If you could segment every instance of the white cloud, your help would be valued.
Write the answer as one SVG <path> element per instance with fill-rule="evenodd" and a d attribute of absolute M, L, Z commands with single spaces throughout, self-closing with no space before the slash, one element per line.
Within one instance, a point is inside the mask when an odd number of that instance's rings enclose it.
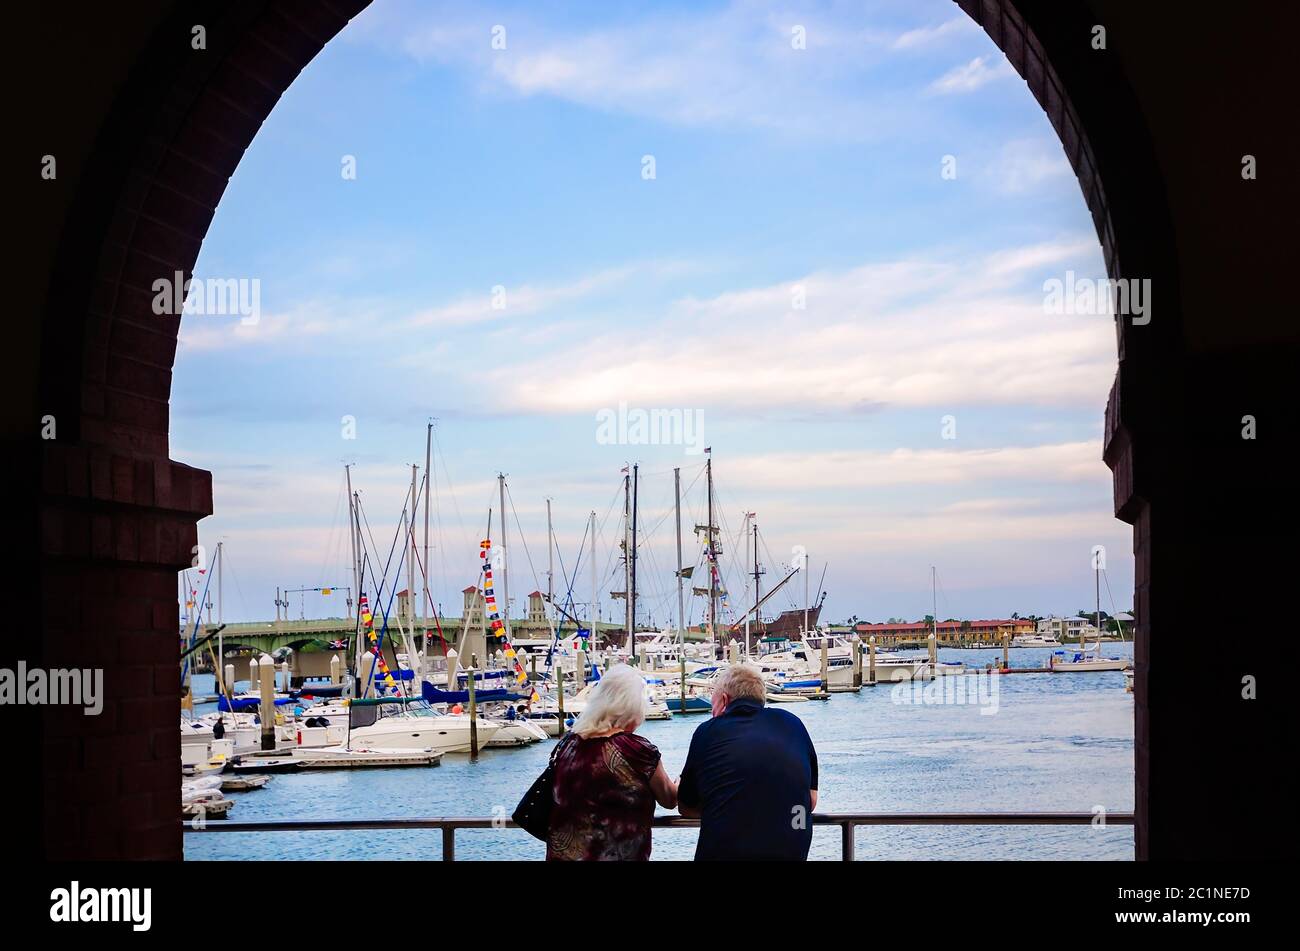
<path fill-rule="evenodd" d="M 476 14 L 391 4 L 360 17 L 348 35 L 419 60 L 464 71 L 487 93 L 554 97 L 598 110 L 631 114 L 686 125 L 728 124 L 845 138 L 884 137 L 916 121 L 915 94 L 923 92 L 924 80 L 891 70 L 891 96 L 865 96 L 860 84 L 899 50 L 915 51 L 966 32 L 961 19 L 902 32 L 874 25 L 861 10 L 849 15 L 834 5 L 782 10 L 751 2 L 734 2 L 722 8 L 685 17 L 652 12 L 611 25 L 593 26 L 553 17 L 548 21 L 531 12 Z M 494 24 L 506 25 L 506 49 L 493 50 L 489 42 Z M 806 49 L 792 48 L 792 29 L 803 27 Z M 973 29 L 969 34 L 985 49 L 992 44 Z"/>
<path fill-rule="evenodd" d="M 670 262 L 638 262 L 627 265 L 603 270 L 570 281 L 544 284 L 501 285 L 503 307 L 493 307 L 494 296 L 491 288 L 485 288 L 482 294 L 464 296 L 454 301 L 420 312 L 403 321 L 404 328 L 457 326 L 489 320 L 498 323 L 503 320 L 536 315 L 561 306 L 615 290 L 635 278 L 658 274 L 662 276 L 683 271 L 687 266 Z"/>
<path fill-rule="evenodd" d="M 974 21 L 964 13 L 936 26 L 918 28 L 904 32 L 895 39 L 892 45 L 896 50 L 913 50 L 932 46 L 954 35 L 959 36 L 976 28 Z"/>
<path fill-rule="evenodd" d="M 1105 398 L 1115 367 L 1113 328 L 1105 318 L 1045 316 L 1039 283 L 1019 294 L 1007 289 L 1037 272 L 1051 274 L 1101 253 L 1092 239 L 1071 239 L 993 253 L 972 260 L 918 258 L 803 276 L 789 282 L 723 293 L 709 299 L 684 298 L 636 322 L 637 332 L 604 333 L 569 347 L 564 359 L 582 371 L 557 377 L 546 370 L 554 358 L 535 354 L 488 372 L 498 410 L 528 413 L 588 413 L 623 402 L 642 407 L 707 407 L 712 411 L 745 414 L 767 411 L 853 412 L 882 405 L 949 408 L 973 404 L 1030 405 L 1087 405 Z M 791 309 L 792 286 L 805 288 L 807 309 Z"/>
<path fill-rule="evenodd" d="M 1020 447 L 958 450 L 952 449 L 839 450 L 798 453 L 770 453 L 727 459 L 726 468 L 728 480 L 744 486 L 748 491 L 803 489 L 878 489 L 893 486 L 943 485 L 948 486 L 981 483 L 1088 481 L 1106 478 L 1100 443 L 1087 441 Z M 968 507 L 952 510 L 969 513 L 987 511 L 989 504 L 974 508 Z M 1013 503 L 1023 509 L 1023 499 Z"/>
<path fill-rule="evenodd" d="M 186 316 L 182 318 L 178 337 L 179 359 L 188 354 L 242 347 L 255 347 L 281 343 L 291 337 L 298 346 L 310 339 L 333 336 L 347 332 L 349 323 L 373 319 L 373 310 L 362 301 L 350 301 L 346 310 L 330 300 L 313 300 L 301 302 L 287 308 L 260 314 L 256 323 L 244 324 L 239 316 Z"/>
<path fill-rule="evenodd" d="M 940 94 L 962 94 L 972 92 L 998 79 L 1015 75 L 1014 70 L 1004 56 L 1000 56 L 990 64 L 991 56 L 978 56 L 963 65 L 955 67 L 934 81 L 929 87 L 932 92 Z"/>

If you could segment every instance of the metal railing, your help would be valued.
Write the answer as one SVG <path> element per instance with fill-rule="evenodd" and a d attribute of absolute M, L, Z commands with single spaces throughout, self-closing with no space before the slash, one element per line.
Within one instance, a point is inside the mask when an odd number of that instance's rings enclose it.
<path fill-rule="evenodd" d="M 841 860 L 853 861 L 855 857 L 855 831 L 858 826 L 900 825 L 971 826 L 1085 825 L 1134 826 L 1134 813 L 1048 812 L 989 812 L 977 813 L 813 813 L 813 826 L 838 826 L 841 830 Z M 455 861 L 455 832 L 459 829 L 518 828 L 511 820 L 483 817 L 388 818 L 332 819 L 208 820 L 202 823 L 181 820 L 185 832 L 288 832 L 386 830 L 442 830 L 442 861 Z M 653 828 L 698 828 L 700 820 L 673 816 L 655 816 Z"/>

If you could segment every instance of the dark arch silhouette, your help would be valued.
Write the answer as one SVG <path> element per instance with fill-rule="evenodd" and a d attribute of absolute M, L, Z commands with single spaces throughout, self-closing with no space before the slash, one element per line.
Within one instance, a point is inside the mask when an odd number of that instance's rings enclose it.
<path fill-rule="evenodd" d="M 38 653 L 47 666 L 101 666 L 115 701 L 107 718 L 88 731 L 79 711 L 43 710 L 44 850 L 49 857 L 179 858 L 183 849 L 174 807 L 180 749 L 175 732 L 175 572 L 189 565 L 199 520 L 212 511 L 211 474 L 169 459 L 168 416 L 178 319 L 153 314 L 151 285 L 179 270 L 188 278 L 226 183 L 266 117 L 298 74 L 369 0 L 254 0 L 224 3 L 155 1 L 118 10 L 99 24 L 121 42 L 78 46 L 105 88 L 93 90 L 82 72 L 68 72 L 54 94 L 79 103 L 96 138 L 72 136 L 63 161 L 64 225 L 50 244 L 38 350 L 35 410 L 58 420 L 58 437 L 39 444 L 39 512 L 29 527 L 41 553 L 27 580 L 41 593 Z M 1185 833 L 1206 803 L 1190 804 L 1174 774 L 1213 742 L 1243 762 L 1277 752 L 1260 707 L 1193 704 L 1185 680 L 1206 673 L 1177 649 L 1197 617 L 1189 590 L 1211 609 L 1230 605 L 1208 593 L 1213 579 L 1238 587 L 1261 577 L 1262 560 L 1214 565 L 1205 558 L 1205 531 L 1241 537 L 1231 518 L 1235 490 L 1283 493 L 1281 482 L 1260 479 L 1263 452 L 1246 459 L 1235 418 L 1272 395 L 1264 368 L 1278 364 L 1274 343 L 1288 336 L 1277 321 L 1234 336 L 1212 329 L 1224 296 L 1186 299 L 1182 291 L 1202 267 L 1263 267 L 1277 252 L 1265 249 L 1252 259 L 1223 244 L 1178 242 L 1185 232 L 1215 224 L 1193 214 L 1196 183 L 1175 166 L 1189 129 L 1159 111 L 1182 108 L 1177 94 L 1142 60 L 1172 20 L 1145 5 L 1073 0 L 958 0 L 1005 52 L 1055 127 L 1092 215 L 1110 276 L 1151 278 L 1162 316 L 1143 328 L 1117 322 L 1118 373 L 1105 412 L 1104 458 L 1114 474 L 1115 514 L 1134 527 L 1136 639 L 1136 839 L 1138 857 L 1239 853 L 1231 839 L 1203 828 L 1199 839 Z M 1249 105 L 1205 97 L 1197 105 L 1239 132 L 1270 125 Z M 1231 780 L 1206 768 L 1196 775 L 1201 798 L 1242 810 L 1249 801 Z M 1207 446 L 1245 468 L 1214 481 L 1184 478 Z M 1236 206 L 1216 205 L 1236 226 L 1258 224 L 1268 216 L 1262 187 Z M 1218 47 L 1216 66 L 1254 80 L 1246 49 Z M 1243 148 L 1233 145 L 1205 157 L 1232 179 Z M 1243 672 L 1226 661 L 1213 673 L 1217 691 L 1231 691 Z M 1211 404 L 1198 381 L 1210 379 L 1239 398 Z M 1178 36 L 1187 62 L 1196 62 L 1197 38 L 1186 25 Z M 1108 50 L 1090 48 L 1091 27 L 1108 26 Z M 206 51 L 190 47 L 195 23 L 206 27 Z M 1256 133 L 1250 146 L 1263 153 L 1278 139 Z M 1248 288 L 1243 306 L 1265 310 Z M 1184 80 L 1203 91 L 1205 78 Z"/>

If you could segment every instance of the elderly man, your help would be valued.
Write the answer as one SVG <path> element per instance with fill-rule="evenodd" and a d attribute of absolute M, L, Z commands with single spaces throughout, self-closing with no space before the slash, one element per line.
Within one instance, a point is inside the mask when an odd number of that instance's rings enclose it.
<path fill-rule="evenodd" d="M 712 719 L 696 728 L 677 792 L 681 815 L 702 818 L 695 860 L 805 861 L 811 842 L 811 814 L 817 803 L 818 771 L 816 752 L 801 720 L 785 710 L 764 708 L 766 689 L 759 671 L 751 665 L 735 664 L 718 674 L 712 693 Z"/>

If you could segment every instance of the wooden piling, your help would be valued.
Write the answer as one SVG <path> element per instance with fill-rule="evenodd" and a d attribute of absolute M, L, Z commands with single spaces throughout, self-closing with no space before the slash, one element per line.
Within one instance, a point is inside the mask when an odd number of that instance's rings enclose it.
<path fill-rule="evenodd" d="M 274 727 L 275 709 L 275 672 L 273 659 L 268 655 L 263 655 L 259 663 L 261 739 L 261 750 L 272 750 L 276 748 Z"/>
<path fill-rule="evenodd" d="M 557 665 L 556 669 L 557 673 L 557 691 L 558 705 L 557 709 L 558 721 L 558 728 L 557 737 L 563 737 L 565 730 L 564 697 L 564 672 L 562 666 Z"/>
<path fill-rule="evenodd" d="M 478 752 L 477 714 L 475 695 L 476 687 L 477 657 L 472 653 L 470 666 L 468 670 L 468 701 L 470 721 L 470 758 L 477 758 Z"/>
<path fill-rule="evenodd" d="M 876 635 L 872 634 L 869 638 L 869 681 L 872 686 L 876 685 L 877 681 L 876 656 Z"/>
<path fill-rule="evenodd" d="M 687 709 L 686 658 L 685 660 L 684 650 L 679 654 L 680 668 L 679 679 L 680 697 L 680 707 L 679 711 L 682 715 L 686 715 Z"/>

